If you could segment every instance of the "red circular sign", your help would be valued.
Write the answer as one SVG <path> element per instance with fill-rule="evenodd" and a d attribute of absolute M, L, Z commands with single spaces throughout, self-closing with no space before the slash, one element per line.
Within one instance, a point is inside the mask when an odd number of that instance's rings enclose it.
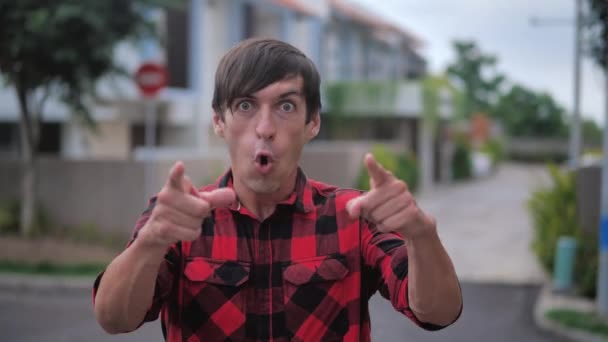
<path fill-rule="evenodd" d="M 167 85 L 168 79 L 168 72 L 164 66 L 156 63 L 148 62 L 141 65 L 137 70 L 135 74 L 135 81 L 143 95 L 150 97 L 154 96 L 163 88 Z"/>

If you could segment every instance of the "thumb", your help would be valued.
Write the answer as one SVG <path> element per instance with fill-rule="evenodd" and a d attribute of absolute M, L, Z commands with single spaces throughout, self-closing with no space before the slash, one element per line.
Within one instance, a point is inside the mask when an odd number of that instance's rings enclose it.
<path fill-rule="evenodd" d="M 198 197 L 198 192 L 196 188 L 193 184 L 189 176 L 185 174 L 182 180 L 182 188 L 184 193 L 187 193 L 195 196 Z"/>
<path fill-rule="evenodd" d="M 221 208 L 228 207 L 232 206 L 236 199 L 236 195 L 233 189 L 227 188 L 218 189 L 208 192 L 199 192 L 199 197 L 209 202 L 210 206 L 213 208 Z"/>
<path fill-rule="evenodd" d="M 350 200 L 346 205 L 346 209 L 350 218 L 354 219 L 358 218 L 361 214 L 363 201 L 362 200 L 362 196 L 360 196 Z"/>

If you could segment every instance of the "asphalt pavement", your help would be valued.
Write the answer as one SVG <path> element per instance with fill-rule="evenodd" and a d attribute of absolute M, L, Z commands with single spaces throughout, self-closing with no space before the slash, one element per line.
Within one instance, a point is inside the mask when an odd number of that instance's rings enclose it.
<path fill-rule="evenodd" d="M 452 326 L 437 332 L 427 332 L 417 327 L 406 318 L 394 311 L 389 302 L 378 296 L 373 297 L 370 303 L 373 341 L 409 341 L 426 342 L 447 341 L 458 342 L 485 341 L 500 342 L 525 341 L 536 342 L 565 341 L 541 331 L 534 325 L 532 316 L 533 306 L 538 290 L 538 285 L 499 285 L 472 283 L 463 283 L 463 289 L 465 308 L 459 321 Z M 83 291 L 51 293 L 31 291 L 5 291 L 0 296 L 0 329 L 3 341 L 36 342 L 44 341 L 59 342 L 145 342 L 163 341 L 161 330 L 158 321 L 146 324 L 133 333 L 121 335 L 106 335 L 96 323 L 92 310 L 90 294 Z"/>

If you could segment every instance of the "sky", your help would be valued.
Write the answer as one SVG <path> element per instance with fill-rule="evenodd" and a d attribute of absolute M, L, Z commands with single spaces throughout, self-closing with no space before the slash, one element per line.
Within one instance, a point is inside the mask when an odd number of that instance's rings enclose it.
<path fill-rule="evenodd" d="M 518 83 L 535 90 L 549 93 L 570 112 L 573 108 L 574 38 L 574 24 L 575 0 L 512 0 L 508 1 L 468 0 L 453 1 L 445 0 L 350 0 L 373 10 L 422 38 L 426 45 L 421 51 L 428 61 L 431 72 L 442 72 L 455 57 L 451 42 L 457 39 L 474 39 L 484 53 L 492 54 L 498 57 L 497 69 L 508 77 L 510 83 Z M 605 95 L 603 74 L 589 57 L 583 57 L 581 100 L 581 113 L 583 117 L 595 119 L 599 123 L 604 122 Z M 530 17 L 549 19 L 559 19 L 561 23 L 547 24 L 534 26 L 530 24 Z"/>

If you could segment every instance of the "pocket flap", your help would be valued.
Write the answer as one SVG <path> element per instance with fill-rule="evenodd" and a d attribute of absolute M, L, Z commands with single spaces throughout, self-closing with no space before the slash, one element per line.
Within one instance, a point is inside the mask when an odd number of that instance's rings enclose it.
<path fill-rule="evenodd" d="M 184 273 L 187 278 L 192 281 L 199 281 L 228 286 L 239 286 L 249 279 L 250 265 L 246 263 L 235 261 L 222 261 L 209 259 L 200 257 L 196 257 L 187 262 L 185 268 Z"/>
<path fill-rule="evenodd" d="M 345 263 L 345 258 L 341 256 L 330 256 L 319 259 L 302 261 L 295 261 L 286 268 L 283 275 L 285 280 L 295 285 L 300 285 L 310 283 L 339 280 L 344 278 L 349 272 L 349 270 Z"/>

